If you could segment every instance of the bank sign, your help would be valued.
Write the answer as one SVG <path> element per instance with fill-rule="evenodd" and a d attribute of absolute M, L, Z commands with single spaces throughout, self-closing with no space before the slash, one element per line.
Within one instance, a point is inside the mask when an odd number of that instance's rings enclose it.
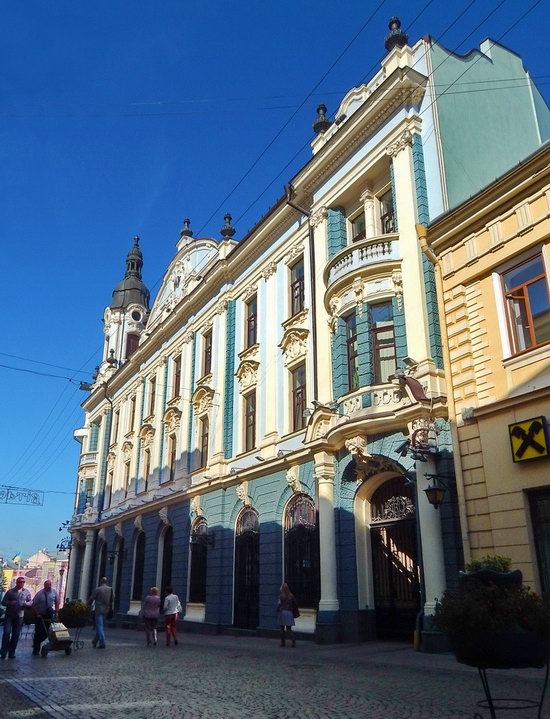
<path fill-rule="evenodd" d="M 549 448 L 547 426 L 546 418 L 542 416 L 514 423 L 509 425 L 509 431 L 513 460 L 515 462 L 520 462 L 547 457 L 549 456 Z"/>

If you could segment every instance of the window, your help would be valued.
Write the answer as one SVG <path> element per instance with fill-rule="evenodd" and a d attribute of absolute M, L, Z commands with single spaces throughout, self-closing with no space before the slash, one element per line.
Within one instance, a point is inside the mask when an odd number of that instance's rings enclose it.
<path fill-rule="evenodd" d="M 119 425 L 120 415 L 120 410 L 117 409 L 114 413 L 113 425 L 112 432 L 112 442 L 113 444 L 117 442 Z"/>
<path fill-rule="evenodd" d="M 396 231 L 395 222 L 393 196 L 392 191 L 390 190 L 380 197 L 381 227 L 381 233 L 384 234 L 392 233 Z"/>
<path fill-rule="evenodd" d="M 300 606 L 316 608 L 319 600 L 320 592 L 319 557 L 319 539 L 317 529 L 317 514 L 315 504 L 309 496 L 300 493 L 291 499 L 286 509 L 284 521 L 284 558 L 285 580 L 292 589 Z"/>
<path fill-rule="evenodd" d="M 304 309 L 304 264 L 303 259 L 301 259 L 291 267 L 291 284 L 290 288 L 291 292 L 291 316 L 293 316 L 300 312 Z"/>
<path fill-rule="evenodd" d="M 109 508 L 111 503 L 113 482 L 114 474 L 113 470 L 110 470 L 108 474 L 106 486 L 105 490 L 104 503 L 104 508 Z"/>
<path fill-rule="evenodd" d="M 211 373 L 212 365 L 212 329 L 203 335 L 203 377 Z"/>
<path fill-rule="evenodd" d="M 93 490 L 94 482 L 93 478 L 87 478 L 85 486 L 85 504 L 86 506 L 90 505 L 91 506 L 93 502 Z"/>
<path fill-rule="evenodd" d="M 193 524 L 190 539 L 190 569 L 189 592 L 189 602 L 196 603 L 206 603 L 207 556 L 207 541 L 208 531 L 207 522 L 204 517 L 198 517 Z"/>
<path fill-rule="evenodd" d="M 254 295 L 246 304 L 246 348 L 253 346 L 257 343 L 257 295 Z"/>
<path fill-rule="evenodd" d="M 126 340 L 126 351 L 125 356 L 127 359 L 137 350 L 139 343 L 139 335 L 128 333 Z"/>
<path fill-rule="evenodd" d="M 155 411 L 156 387 L 156 377 L 152 376 L 149 380 L 149 395 L 148 416 L 153 415 Z"/>
<path fill-rule="evenodd" d="M 144 452 L 144 491 L 147 491 L 148 487 L 148 481 L 150 473 L 151 467 L 151 454 L 149 449 L 145 449 Z"/>
<path fill-rule="evenodd" d="M 127 497 L 129 489 L 130 477 L 130 460 L 129 460 L 124 463 L 124 473 L 123 478 L 125 494 L 125 497 Z"/>
<path fill-rule="evenodd" d="M 374 380 L 375 384 L 387 383 L 389 376 L 395 372 L 396 366 L 396 354 L 392 303 L 390 301 L 370 306 L 371 332 Z"/>
<path fill-rule="evenodd" d="M 173 359 L 173 379 L 172 394 L 172 398 L 178 397 L 180 393 L 181 375 L 181 356 L 179 355 Z"/>
<path fill-rule="evenodd" d="M 550 307 L 548 285 L 542 256 L 538 255 L 504 273 L 502 279 L 508 322 L 513 352 L 518 353 L 530 348 L 550 341 Z"/>
<path fill-rule="evenodd" d="M 359 377 L 357 337 L 357 326 L 355 313 L 354 313 L 345 318 L 347 358 L 348 376 L 348 387 L 349 391 L 356 390 L 359 386 Z"/>
<path fill-rule="evenodd" d="M 89 441 L 88 452 L 97 452 L 98 448 L 98 442 L 99 434 L 100 422 L 93 422 L 90 427 Z"/>
<path fill-rule="evenodd" d="M 365 215 L 366 214 L 362 213 L 352 220 L 352 242 L 356 242 L 365 239 L 366 235 L 366 226 Z"/>
<path fill-rule="evenodd" d="M 245 417 L 245 451 L 251 451 L 256 445 L 256 391 L 254 391 L 244 397 L 245 411 L 244 413 Z"/>
<path fill-rule="evenodd" d="M 305 364 L 302 364 L 291 371 L 292 391 L 292 431 L 297 431 L 305 427 L 306 421 L 304 414 L 306 407 L 306 375 Z"/>
<path fill-rule="evenodd" d="M 209 429 L 209 422 L 207 416 L 199 420 L 200 434 L 200 458 L 199 468 L 203 468 L 207 466 L 208 460 Z"/>
<path fill-rule="evenodd" d="M 130 398 L 129 421 L 128 428 L 128 432 L 134 431 L 133 430 L 135 420 L 136 406 L 136 400 L 135 396 Z"/>
<path fill-rule="evenodd" d="M 175 477 L 176 461 L 176 436 L 171 434 L 168 439 L 168 459 L 169 481 L 173 481 Z"/>

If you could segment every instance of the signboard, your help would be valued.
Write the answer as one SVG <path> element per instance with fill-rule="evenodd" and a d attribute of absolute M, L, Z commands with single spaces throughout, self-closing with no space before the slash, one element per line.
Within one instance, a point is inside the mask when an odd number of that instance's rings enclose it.
<path fill-rule="evenodd" d="M 541 416 L 508 425 L 513 459 L 514 462 L 520 462 L 547 457 L 549 456 L 549 447 L 546 418 Z"/>
<path fill-rule="evenodd" d="M 16 504 L 42 506 L 44 499 L 44 492 L 37 490 L 10 486 L 0 485 L 0 504 Z"/>

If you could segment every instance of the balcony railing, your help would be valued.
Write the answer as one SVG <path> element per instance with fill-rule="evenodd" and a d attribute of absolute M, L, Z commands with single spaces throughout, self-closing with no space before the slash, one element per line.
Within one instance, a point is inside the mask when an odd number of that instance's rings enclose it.
<path fill-rule="evenodd" d="M 80 457 L 80 461 L 79 465 L 81 466 L 97 464 L 98 452 L 89 452 L 87 453 L 83 453 Z"/>
<path fill-rule="evenodd" d="M 399 259 L 399 237 L 396 232 L 358 241 L 342 250 L 336 255 L 330 259 L 325 270 L 325 283 L 327 287 L 343 276 L 367 266 L 387 261 Z"/>

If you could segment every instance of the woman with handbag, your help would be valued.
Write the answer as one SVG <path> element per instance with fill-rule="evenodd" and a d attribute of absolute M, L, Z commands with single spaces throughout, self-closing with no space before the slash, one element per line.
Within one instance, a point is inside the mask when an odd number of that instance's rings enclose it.
<path fill-rule="evenodd" d="M 285 647 L 285 627 L 291 642 L 292 649 L 296 646 L 295 638 L 292 632 L 292 628 L 295 624 L 295 618 L 300 616 L 297 602 L 287 583 L 283 583 L 280 588 L 279 597 L 277 607 L 278 617 L 278 621 L 280 628 L 280 646 Z"/>
<path fill-rule="evenodd" d="M 157 625 L 160 612 L 160 602 L 159 591 L 157 587 L 151 587 L 149 593 L 145 598 L 142 610 L 142 615 L 144 622 L 145 630 L 146 634 L 147 646 L 152 645 L 157 646 Z"/>
<path fill-rule="evenodd" d="M 177 632 L 177 622 L 178 614 L 182 612 L 182 607 L 179 599 L 177 595 L 173 593 L 173 588 L 169 586 L 165 588 L 166 596 L 164 602 L 163 611 L 165 615 L 166 646 L 170 646 L 170 640 L 173 639 L 174 645 L 178 645 Z"/>

